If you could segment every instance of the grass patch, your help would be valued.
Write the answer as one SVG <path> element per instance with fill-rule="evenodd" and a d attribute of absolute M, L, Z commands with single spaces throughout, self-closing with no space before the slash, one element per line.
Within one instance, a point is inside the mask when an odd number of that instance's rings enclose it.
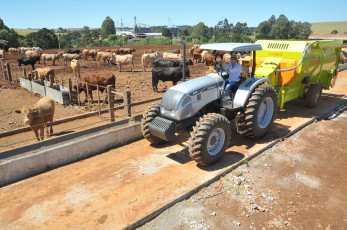
<path fill-rule="evenodd" d="M 347 21 L 342 21 L 344 22 L 325 22 L 315 23 L 311 23 L 312 26 L 311 29 L 313 32 L 313 34 L 330 34 L 333 30 L 337 30 L 338 32 L 338 34 L 344 34 L 345 31 L 347 31 Z"/>

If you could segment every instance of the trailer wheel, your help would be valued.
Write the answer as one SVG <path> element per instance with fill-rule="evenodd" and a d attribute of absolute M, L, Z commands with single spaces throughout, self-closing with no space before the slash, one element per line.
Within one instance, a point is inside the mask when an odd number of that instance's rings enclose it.
<path fill-rule="evenodd" d="M 258 86 L 257 86 L 251 95 L 246 105 L 246 109 L 244 113 L 244 131 L 245 129 L 244 136 L 255 139 L 264 136 L 269 130 L 276 116 L 277 112 L 277 95 L 275 89 L 271 86 L 267 84 L 263 84 Z"/>
<path fill-rule="evenodd" d="M 160 115 L 160 104 L 152 104 L 146 111 L 143 115 L 143 117 L 141 120 L 141 130 L 144 137 L 146 139 L 151 143 L 155 145 L 157 145 L 167 142 L 155 136 L 154 136 L 150 133 L 149 126 L 150 124 L 155 118 L 156 117 Z"/>
<path fill-rule="evenodd" d="M 306 106 L 310 107 L 312 108 L 317 106 L 322 93 L 322 86 L 319 82 L 318 84 L 312 84 L 310 85 L 306 95 Z"/>
<path fill-rule="evenodd" d="M 188 142 L 190 155 L 198 164 L 203 165 L 209 165 L 214 163 L 220 159 L 224 153 L 230 142 L 231 136 L 231 127 L 229 122 L 226 117 L 219 114 L 213 113 L 208 113 L 199 119 L 199 120 L 193 128 L 193 130 L 190 134 L 191 136 Z"/>

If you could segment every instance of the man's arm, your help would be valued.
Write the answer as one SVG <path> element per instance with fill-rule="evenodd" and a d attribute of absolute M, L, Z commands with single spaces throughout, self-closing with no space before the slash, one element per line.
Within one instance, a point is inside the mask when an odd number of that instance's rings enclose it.
<path fill-rule="evenodd" d="M 235 68 L 231 68 L 231 64 L 229 67 L 229 65 L 225 68 L 226 72 L 229 72 L 231 74 L 236 73 L 240 73 L 241 71 L 241 65 L 236 63 L 234 67 Z"/>

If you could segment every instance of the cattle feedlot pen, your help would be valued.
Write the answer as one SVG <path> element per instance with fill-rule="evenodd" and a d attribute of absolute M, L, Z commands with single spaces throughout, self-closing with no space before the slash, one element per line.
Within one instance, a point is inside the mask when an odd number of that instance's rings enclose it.
<path fill-rule="evenodd" d="M 328 90 L 337 76 L 337 67 L 342 45 L 342 40 L 308 41 L 291 41 L 259 40 L 255 44 L 247 43 L 227 43 L 209 44 L 201 46 L 201 50 L 227 51 L 234 54 L 238 52 L 252 51 L 252 55 L 242 59 L 242 69 L 247 72 L 251 72 L 251 79 L 242 79 L 236 89 L 229 90 L 224 79 L 228 79 L 228 74 L 222 69 L 217 72 L 178 84 L 166 91 L 160 104 L 153 104 L 143 116 L 141 127 L 144 138 L 154 145 L 158 145 L 176 139 L 179 130 L 191 129 L 190 138 L 188 142 L 190 155 L 199 165 L 211 165 L 220 159 L 229 145 L 231 138 L 231 130 L 230 121 L 234 119 L 238 133 L 253 139 L 260 138 L 267 134 L 271 127 L 276 116 L 278 108 L 283 110 L 285 102 L 298 98 L 304 99 L 308 108 L 317 106 L 323 89 Z"/>

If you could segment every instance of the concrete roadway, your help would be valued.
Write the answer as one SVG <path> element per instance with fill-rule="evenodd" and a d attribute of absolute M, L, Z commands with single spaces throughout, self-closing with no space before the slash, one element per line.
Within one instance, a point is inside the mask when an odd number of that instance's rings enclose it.
<path fill-rule="evenodd" d="M 258 154 L 276 142 L 282 137 L 312 121 L 314 117 L 319 117 L 341 104 L 347 103 L 346 89 L 347 85 L 347 70 L 339 73 L 335 88 L 324 92 L 318 107 L 314 109 L 307 108 L 304 101 L 299 99 L 285 104 L 285 111 L 280 111 L 271 132 L 265 137 L 257 141 L 249 140 L 233 132 L 232 147 L 228 149 L 226 153 L 220 162 L 210 167 L 200 167 L 190 159 L 185 145 L 189 134 L 181 137 L 179 141 L 156 148 L 150 146 L 146 140 L 140 140 L 81 161 L 59 168 L 50 171 L 5 187 L 0 188 L 0 229 L 122 229 L 128 227 L 132 228 L 148 219 L 153 217 L 161 211 L 178 201 L 186 198 L 205 185 L 214 180 L 219 176 L 230 171 L 247 158 Z"/>

